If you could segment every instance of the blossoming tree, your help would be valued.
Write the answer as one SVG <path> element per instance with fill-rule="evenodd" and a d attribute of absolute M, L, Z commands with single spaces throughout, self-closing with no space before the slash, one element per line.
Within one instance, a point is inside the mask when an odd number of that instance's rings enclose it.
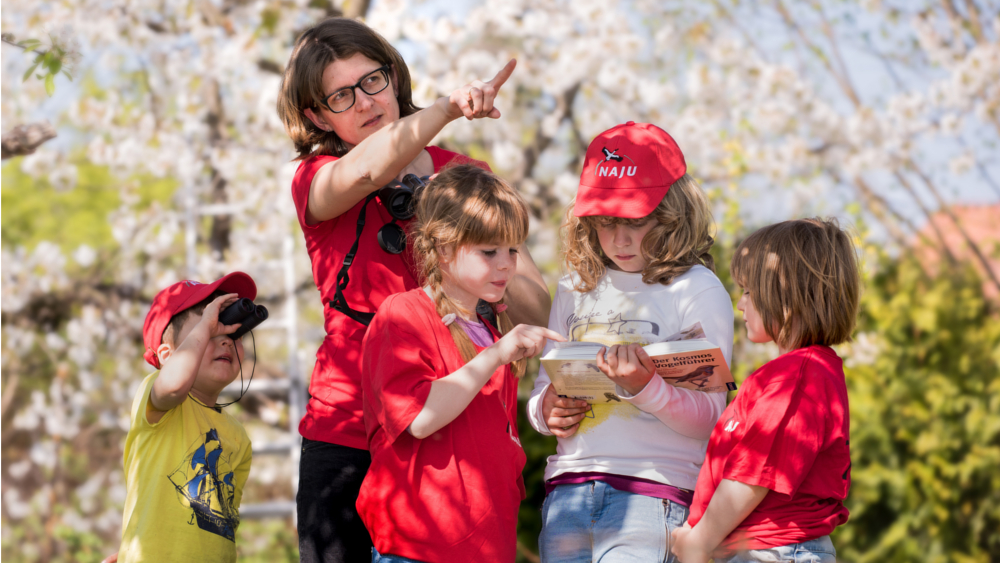
<path fill-rule="evenodd" d="M 496 104 L 504 113 L 499 121 L 451 124 L 436 142 L 484 159 L 516 184 L 530 201 L 535 220 L 530 241 L 536 258 L 553 278 L 558 272 L 555 238 L 560 214 L 575 192 L 581 158 L 590 139 L 605 128 L 627 120 L 655 122 L 670 131 L 683 147 L 692 172 L 713 195 L 724 246 L 748 224 L 812 212 L 863 219 L 874 239 L 902 248 L 910 244 L 927 216 L 957 200 L 1000 199 L 994 150 L 1000 135 L 1000 24 L 997 7 L 970 0 L 910 3 L 898 8 L 883 2 L 657 2 L 646 0 L 488 0 L 448 14 L 432 5 L 396 0 L 335 4 L 322 0 L 164 0 L 47 2 L 9 0 L 2 13 L 3 32 L 24 38 L 60 34 L 77 42 L 81 56 L 74 82 L 55 79 L 56 96 L 48 100 L 41 80 L 19 81 L 32 59 L 10 44 L 3 47 L 3 130 L 46 117 L 58 127 L 61 138 L 4 165 L 4 220 L 3 257 L 3 556 L 30 560 L 57 560 L 113 552 L 121 521 L 121 449 L 133 392 L 141 378 L 141 324 L 154 291 L 180 278 L 213 279 L 225 271 L 244 270 L 258 280 L 263 302 L 278 306 L 292 279 L 302 316 L 286 316 L 301 337 L 290 351 L 286 340 L 262 333 L 259 370 L 280 379 L 295 357 L 307 363 L 322 334 L 322 319 L 287 189 L 296 164 L 274 107 L 281 72 L 296 34 L 324 16 L 359 15 L 401 48 L 411 67 L 417 103 L 423 105 L 470 79 L 490 75 L 509 58 L 518 57 L 518 68 Z M 241 412 L 256 439 L 276 434 L 294 414 L 284 402 L 258 394 Z M 287 462 L 256 461 L 247 502 L 291 493 L 277 476 L 295 473 Z M 34 225 L 48 212 L 60 219 L 46 231 L 8 229 L 7 224 Z M 931 234 L 926 241 L 946 262 L 956 260 L 942 237 Z M 94 213 L 101 228 L 64 230 L 86 212 Z M 988 251 L 966 240 L 981 262 Z M 996 274 L 984 269 L 988 282 L 999 285 Z"/>

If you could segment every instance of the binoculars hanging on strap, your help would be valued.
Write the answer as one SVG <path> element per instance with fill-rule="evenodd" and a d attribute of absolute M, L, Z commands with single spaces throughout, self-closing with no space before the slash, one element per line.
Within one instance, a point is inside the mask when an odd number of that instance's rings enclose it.
<path fill-rule="evenodd" d="M 413 217 L 415 213 L 415 204 L 420 192 L 426 185 L 428 177 L 420 178 L 413 174 L 407 174 L 398 182 L 392 182 L 378 190 L 378 197 L 394 219 L 404 221 Z"/>
<path fill-rule="evenodd" d="M 361 206 L 357 220 L 355 241 L 345 256 L 340 270 L 337 275 L 334 298 L 329 301 L 329 306 L 367 327 L 374 316 L 374 312 L 362 312 L 354 310 L 347 303 L 343 293 L 349 281 L 349 269 L 358 250 L 359 243 L 365 223 L 368 204 L 377 197 L 392 217 L 392 221 L 381 226 L 376 234 L 377 242 L 385 252 L 396 255 L 400 254 L 406 250 L 406 239 L 405 230 L 396 222 L 411 219 L 415 214 L 416 200 L 426 185 L 427 177 L 421 178 L 413 174 L 407 174 L 398 182 L 393 182 L 368 195 Z"/>

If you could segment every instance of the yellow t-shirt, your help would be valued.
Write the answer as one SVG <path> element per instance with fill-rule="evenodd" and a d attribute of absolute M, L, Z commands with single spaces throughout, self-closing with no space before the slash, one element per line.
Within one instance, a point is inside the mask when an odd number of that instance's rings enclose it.
<path fill-rule="evenodd" d="M 150 424 L 146 415 L 151 389 L 159 372 L 154 372 L 145 379 L 134 399 L 131 411 L 131 426 L 126 439 L 124 454 L 125 479 L 127 492 L 123 518 L 123 531 L 118 562 L 125 563 L 144 561 L 236 561 L 235 535 L 239 522 L 239 506 L 251 464 L 252 453 L 250 440 L 243 426 L 229 414 L 206 407 L 189 397 L 179 406 L 165 413 L 157 424 Z"/>

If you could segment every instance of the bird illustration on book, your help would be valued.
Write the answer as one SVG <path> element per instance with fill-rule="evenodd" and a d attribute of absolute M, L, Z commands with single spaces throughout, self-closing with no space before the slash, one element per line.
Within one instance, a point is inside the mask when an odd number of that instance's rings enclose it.
<path fill-rule="evenodd" d="M 667 340 L 671 341 L 701 339 L 705 338 L 704 332 L 699 322 L 679 332 Z"/>
<path fill-rule="evenodd" d="M 664 379 L 676 380 L 677 383 L 682 383 L 689 382 L 694 384 L 699 388 L 704 387 L 714 372 L 716 365 L 702 365 L 691 372 L 682 376 L 673 377 L 663 376 Z"/>
<path fill-rule="evenodd" d="M 239 516 L 234 504 L 235 490 L 234 473 L 229 463 L 229 456 L 223 458 L 224 453 L 216 429 L 212 428 L 202 438 L 195 442 L 182 462 L 168 477 L 178 493 L 180 502 L 194 510 L 189 525 L 197 524 L 200 529 L 219 535 L 231 541 L 235 541 L 235 532 L 239 525 Z"/>
<path fill-rule="evenodd" d="M 623 157 L 617 154 L 618 149 L 614 150 L 615 151 L 610 151 L 606 148 L 602 148 L 605 158 L 603 162 L 607 162 L 613 160 L 620 163 L 623 159 Z"/>
<path fill-rule="evenodd" d="M 621 400 L 615 393 L 609 392 L 605 392 L 604 395 L 607 400 L 606 402 L 621 402 Z"/>

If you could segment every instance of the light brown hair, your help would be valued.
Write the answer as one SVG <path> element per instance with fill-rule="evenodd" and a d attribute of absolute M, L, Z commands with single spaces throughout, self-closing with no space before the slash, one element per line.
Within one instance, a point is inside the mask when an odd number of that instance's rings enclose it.
<path fill-rule="evenodd" d="M 747 291 L 768 335 L 781 347 L 788 350 L 815 345 L 835 345 L 850 340 L 858 315 L 860 296 L 859 260 L 856 247 L 848 233 L 841 229 L 836 219 L 812 218 L 782 222 L 759 229 L 740 244 L 732 258 L 731 273 L 735 282 Z"/>
<path fill-rule="evenodd" d="M 321 130 L 305 115 L 304 110 L 311 109 L 318 112 L 327 93 L 323 89 L 323 72 L 334 61 L 349 58 L 359 53 L 380 64 L 391 66 L 390 77 L 394 76 L 393 85 L 396 89 L 401 118 L 411 115 L 421 109 L 413 104 L 411 81 L 407 65 L 397 50 L 379 34 L 362 22 L 346 18 L 329 18 L 306 31 L 298 38 L 282 77 L 277 105 L 277 111 L 298 153 L 297 161 L 318 154 L 342 157 L 350 148 L 335 132 Z"/>
<path fill-rule="evenodd" d="M 714 243 L 711 232 L 714 227 L 714 221 L 705 195 L 695 180 L 686 174 L 672 185 L 665 196 L 649 216 L 639 219 L 598 216 L 574 217 L 572 204 L 568 209 L 562 228 L 565 264 L 569 271 L 577 273 L 579 279 L 574 287 L 575 291 L 586 292 L 593 290 L 613 262 L 602 250 L 598 236 L 598 227 L 602 224 L 623 224 L 633 226 L 643 225 L 650 217 L 658 223 L 645 235 L 640 247 L 647 264 L 642 273 L 643 283 L 667 285 L 695 265 L 700 264 L 715 272 L 714 261 L 709 251 Z"/>
<path fill-rule="evenodd" d="M 420 193 L 416 211 L 417 218 L 409 234 L 414 254 L 420 261 L 422 278 L 429 287 L 439 315 L 471 313 L 447 296 L 442 289 L 443 275 L 440 268 L 440 250 L 450 246 L 454 251 L 466 245 L 501 243 L 519 247 L 527 238 L 529 217 L 526 204 L 518 192 L 498 176 L 473 165 L 458 165 L 444 170 Z M 477 355 L 476 348 L 458 322 L 449 325 L 450 332 L 463 358 L 467 362 Z M 514 327 L 506 312 L 496 312 L 500 334 L 507 334 Z M 511 366 L 515 376 L 519 377 L 525 373 L 526 360 L 522 359 Z M 502 298 L 494 307 L 504 302 Z"/>

